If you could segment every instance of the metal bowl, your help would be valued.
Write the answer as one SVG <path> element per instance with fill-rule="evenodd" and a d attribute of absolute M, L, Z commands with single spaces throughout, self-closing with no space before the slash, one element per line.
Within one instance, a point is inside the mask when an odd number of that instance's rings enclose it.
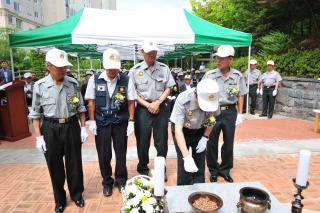
<path fill-rule="evenodd" d="M 271 208 L 271 201 L 269 196 L 268 193 L 263 190 L 257 188 L 251 187 L 245 187 L 240 189 L 239 194 L 240 192 L 240 200 L 238 204 L 238 208 L 240 208 L 241 212 L 250 213 L 264 213 L 266 210 Z"/>
<path fill-rule="evenodd" d="M 202 191 L 198 192 L 195 192 L 189 195 L 188 200 L 189 203 L 194 211 L 198 213 L 216 213 L 223 205 L 223 201 L 218 195 L 211 193 L 207 192 L 203 192 Z M 216 202 L 218 206 L 216 209 L 208 211 L 203 210 L 198 208 L 193 205 L 196 200 L 200 198 L 206 198 L 204 197 L 208 197 L 211 201 Z"/>

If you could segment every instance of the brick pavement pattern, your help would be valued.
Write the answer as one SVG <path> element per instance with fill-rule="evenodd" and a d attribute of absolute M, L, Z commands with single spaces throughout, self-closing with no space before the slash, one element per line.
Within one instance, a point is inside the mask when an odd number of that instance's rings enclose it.
<path fill-rule="evenodd" d="M 19 213 L 26 212 L 53 212 L 54 208 L 54 202 L 48 170 L 45 163 L 28 164 L 24 163 L 10 164 L 0 164 L 0 213 L 11 212 Z M 293 196 L 295 189 L 291 180 L 295 176 L 298 156 L 298 154 L 268 154 L 270 155 L 252 156 L 239 156 L 235 158 L 234 167 L 232 174 L 236 182 L 261 182 L 281 203 L 289 203 L 293 200 Z M 320 134 L 312 132 L 313 122 L 289 118 L 265 120 L 265 119 L 247 120 L 237 128 L 236 135 L 236 143 L 245 144 L 250 141 L 278 142 L 285 143 L 290 140 L 319 139 L 320 144 Z M 119 212 L 122 200 L 119 192 L 115 188 L 113 196 L 107 198 L 102 195 L 101 177 L 97 162 L 83 162 L 84 171 L 85 187 L 84 196 L 86 203 L 85 208 L 81 209 L 77 208 L 73 202 L 68 199 L 68 205 L 65 212 Z M 302 201 L 307 209 L 320 212 L 320 152 L 313 152 L 309 175 L 310 187 L 302 193 L 306 199 Z M 34 136 L 13 143 L 9 142 L 1 141 L 0 149 L 6 150 L 15 149 L 34 149 Z M 176 185 L 176 159 L 167 160 L 167 168 L 169 180 L 166 185 Z M 137 175 L 136 169 L 137 161 L 133 160 L 127 162 L 130 177 Z M 83 147 L 94 147 L 94 139 L 91 134 L 89 140 Z M 129 140 L 129 146 L 135 147 L 135 139 L 132 135 Z M 208 182 L 209 174 L 206 170 L 206 182 Z M 220 177 L 217 184 L 224 182 Z M 168 140 L 171 144 L 171 133 Z M 150 168 L 153 168 L 151 160 Z"/>

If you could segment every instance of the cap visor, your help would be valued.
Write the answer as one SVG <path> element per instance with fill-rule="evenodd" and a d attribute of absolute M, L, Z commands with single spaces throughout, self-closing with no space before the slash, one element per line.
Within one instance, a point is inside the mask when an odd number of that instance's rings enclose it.
<path fill-rule="evenodd" d="M 219 100 L 217 99 L 212 101 L 206 100 L 202 98 L 198 97 L 199 105 L 200 109 L 206 112 L 213 112 L 218 110 L 219 102 Z"/>
<path fill-rule="evenodd" d="M 216 53 L 214 54 L 213 55 L 213 56 L 224 57 L 229 57 L 230 55 L 226 53 Z"/>
<path fill-rule="evenodd" d="M 52 63 L 54 66 L 59 67 L 73 66 L 69 61 L 65 60 L 60 60 L 62 61 L 53 62 L 49 62 Z"/>
<path fill-rule="evenodd" d="M 119 62 L 105 62 L 103 66 L 105 70 L 106 69 L 120 69 L 121 67 L 121 63 Z"/>
<path fill-rule="evenodd" d="M 156 47 L 152 48 L 142 48 L 145 53 L 148 53 L 152 51 L 158 51 L 160 50 Z"/>

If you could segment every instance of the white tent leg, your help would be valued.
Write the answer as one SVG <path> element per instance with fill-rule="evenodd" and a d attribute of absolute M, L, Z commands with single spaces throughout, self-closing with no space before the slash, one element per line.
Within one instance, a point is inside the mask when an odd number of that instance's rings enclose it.
<path fill-rule="evenodd" d="M 80 80 L 80 63 L 79 56 L 77 56 L 77 60 L 78 72 L 78 78 L 76 79 Z"/>
<path fill-rule="evenodd" d="M 246 103 L 246 115 L 250 114 L 249 113 L 249 86 L 250 70 L 250 62 L 251 58 L 250 60 L 251 56 L 251 46 L 249 46 L 248 51 L 248 68 L 247 83 L 247 88 L 248 92 L 246 96 L 247 96 Z"/>
<path fill-rule="evenodd" d="M 91 71 L 93 68 L 93 63 L 91 57 L 90 59 L 90 63 Z"/>
<path fill-rule="evenodd" d="M 175 58 L 174 61 L 174 67 L 177 68 L 177 58 Z"/>
<path fill-rule="evenodd" d="M 183 58 L 181 56 L 181 69 L 183 66 Z"/>
<path fill-rule="evenodd" d="M 134 65 L 136 65 L 137 61 L 137 54 L 138 48 L 136 43 L 134 46 Z"/>
<path fill-rule="evenodd" d="M 191 65 L 190 69 L 192 70 L 193 66 L 193 55 L 191 55 Z"/>
<path fill-rule="evenodd" d="M 101 71 L 102 67 L 102 63 L 100 58 L 99 60 L 99 68 Z"/>
<path fill-rule="evenodd" d="M 13 80 L 15 80 L 14 68 L 13 59 L 13 55 L 12 48 L 10 48 L 10 54 L 11 68 Z"/>

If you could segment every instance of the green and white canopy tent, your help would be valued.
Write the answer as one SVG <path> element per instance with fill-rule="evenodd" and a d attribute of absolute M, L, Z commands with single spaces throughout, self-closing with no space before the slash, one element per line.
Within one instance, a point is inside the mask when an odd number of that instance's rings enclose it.
<path fill-rule="evenodd" d="M 229 29 L 209 22 L 198 17 L 183 9 L 179 9 L 160 11 L 117 11 L 87 8 L 84 8 L 72 17 L 52 25 L 24 32 L 20 32 L 9 35 L 10 48 L 27 47 L 56 46 L 67 45 L 72 47 L 74 45 L 92 45 L 103 46 L 112 44 L 123 45 L 133 45 L 135 49 L 139 48 L 139 44 L 146 39 L 153 39 L 162 45 L 187 44 L 212 44 L 216 45 L 227 44 L 239 47 L 249 47 L 249 61 L 250 59 L 251 45 L 252 39 L 251 34 Z M 131 55 L 137 51 L 131 50 Z M 11 63 L 13 67 L 12 55 L 11 57 Z"/>
<path fill-rule="evenodd" d="M 65 20 L 52 25 L 25 32 L 17 33 L 10 35 L 10 47 L 27 47 L 57 45 L 84 44 L 95 44 L 99 45 L 116 44 L 137 44 L 146 39 L 154 39 L 160 44 L 229 44 L 235 46 L 250 46 L 252 41 L 251 34 L 245 33 L 230 29 L 211 23 L 200 18 L 183 9 L 179 10 L 155 11 L 119 11 L 85 8 L 73 16 Z"/>

